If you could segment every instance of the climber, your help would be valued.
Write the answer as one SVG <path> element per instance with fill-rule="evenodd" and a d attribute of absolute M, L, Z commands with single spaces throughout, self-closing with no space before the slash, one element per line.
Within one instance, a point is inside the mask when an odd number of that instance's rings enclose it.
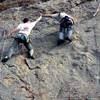
<path fill-rule="evenodd" d="M 60 12 L 56 11 L 52 14 L 43 14 L 43 17 L 50 17 L 55 19 L 59 22 L 60 26 L 59 32 L 59 36 L 58 40 L 57 45 L 59 45 L 65 42 L 65 40 L 68 40 L 70 44 L 71 41 L 72 43 L 72 39 L 73 27 L 74 21 L 73 17 L 72 17 L 64 12 Z"/>
<path fill-rule="evenodd" d="M 42 14 L 36 21 L 32 22 L 30 22 L 28 18 L 24 18 L 23 21 L 23 23 L 19 24 L 18 27 L 17 27 L 10 31 L 12 32 L 9 32 L 9 35 L 12 35 L 12 33 L 16 33 L 17 31 L 16 37 L 15 35 L 14 40 L 10 48 L 9 49 L 8 54 L 5 56 L 4 57 L 2 60 L 2 62 L 4 62 L 8 61 L 9 57 L 10 59 L 11 57 L 14 53 L 15 52 L 18 50 L 19 44 L 20 43 L 24 44 L 24 45 L 28 50 L 28 57 L 34 59 L 33 55 L 34 51 L 31 43 L 30 42 L 29 36 L 31 32 L 31 31 L 33 28 L 34 26 L 35 28 L 36 23 L 40 21 L 42 18 Z"/>

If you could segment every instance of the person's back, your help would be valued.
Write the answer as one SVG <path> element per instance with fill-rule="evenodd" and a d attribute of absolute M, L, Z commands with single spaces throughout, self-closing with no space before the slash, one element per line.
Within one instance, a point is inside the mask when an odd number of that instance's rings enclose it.
<path fill-rule="evenodd" d="M 73 25 L 73 23 L 69 17 L 67 16 L 63 17 L 60 21 L 60 27 L 67 28 Z"/>
<path fill-rule="evenodd" d="M 37 23 L 35 22 L 30 22 L 30 21 L 26 23 L 22 23 L 18 25 L 17 29 L 19 29 L 19 33 L 22 33 L 28 36 L 31 32 L 31 31 L 35 25 Z"/>

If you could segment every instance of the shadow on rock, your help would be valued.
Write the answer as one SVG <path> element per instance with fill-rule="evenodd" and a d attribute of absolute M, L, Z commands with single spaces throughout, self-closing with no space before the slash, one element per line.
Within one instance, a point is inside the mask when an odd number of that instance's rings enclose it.
<path fill-rule="evenodd" d="M 36 54 L 34 54 L 36 58 L 39 57 L 44 53 L 48 54 L 48 52 L 57 46 L 57 33 L 51 33 L 42 37 L 32 39 L 34 38 L 31 38 L 31 40 L 35 53 Z M 10 49 L 11 41 L 8 40 L 9 43 L 8 43 L 4 46 L 5 45 L 2 43 L 0 50 L 1 51 L 0 56 L 3 56 L 7 54 L 9 47 Z M 18 52 L 17 52 L 13 55 L 17 55 L 24 54 L 28 51 L 27 50 L 22 44 L 20 44 Z M 4 47 L 4 49 L 2 48 Z"/>
<path fill-rule="evenodd" d="M 32 43 L 35 50 L 35 56 L 38 57 L 43 53 L 47 53 L 57 46 L 57 40 L 58 38 L 57 35 L 58 37 L 57 33 L 58 32 L 54 33 L 51 33 L 47 35 L 44 35 L 46 36 L 39 38 L 41 37 L 33 39 L 32 38 Z"/>

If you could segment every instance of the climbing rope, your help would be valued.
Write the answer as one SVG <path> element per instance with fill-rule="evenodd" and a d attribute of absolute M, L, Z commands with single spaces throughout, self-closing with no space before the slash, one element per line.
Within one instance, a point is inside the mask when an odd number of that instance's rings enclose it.
<path fill-rule="evenodd" d="M 95 24 L 93 29 L 94 33 L 95 44 L 96 50 L 95 49 L 97 55 L 98 52 L 98 48 L 99 49 L 97 41 L 97 39 L 96 28 L 95 30 L 97 23 L 96 18 L 96 14 L 97 14 L 100 8 L 100 2 L 98 1 L 96 1 L 98 4 L 97 10 L 96 11 L 94 15 L 93 15 L 95 20 Z M 99 69 L 100 63 L 100 59 L 98 62 L 99 67 L 98 65 L 98 69 L 99 68 L 98 72 L 97 83 L 97 87 L 100 87 L 100 67 Z M 100 57 L 100 56 L 99 55 L 99 57 Z"/>
<path fill-rule="evenodd" d="M 6 38 L 3 43 L 2 50 L 2 52 L 0 60 L 2 60 L 3 55 L 6 43 L 7 43 L 7 38 L 6 37 L 10 36 L 10 33 L 6 34 L 6 32 L 4 30 L 3 37 L 4 38 Z M 19 11 L 18 9 L 17 16 L 16 17 L 12 14 L 10 15 L 12 20 L 11 22 L 12 22 L 17 19 Z M 13 26 L 15 26 L 15 23 L 13 23 Z M 11 2 L 12 4 L 12 1 Z M 18 7 L 18 4 L 17 5 Z"/>
<path fill-rule="evenodd" d="M 96 49 L 98 49 L 98 46 L 96 38 L 95 25 L 96 27 L 97 23 L 95 23 L 93 30 L 94 30 L 94 36 Z M 93 14 L 95 21 L 96 22 L 96 18 L 95 17 L 97 13 L 98 12 L 100 7 L 100 4 L 97 0 L 96 2 L 98 2 L 98 6 L 96 11 L 94 15 Z"/>
<path fill-rule="evenodd" d="M 1 53 L 0 62 L 2 60 L 5 47 L 6 43 L 6 41 L 4 41 L 3 44 Z M 4 29 L 3 33 L 3 37 L 4 39 L 6 35 L 6 31 Z M 3 17 L 5 17 L 4 14 Z M 3 3 L 3 5 L 4 5 L 4 4 Z"/>

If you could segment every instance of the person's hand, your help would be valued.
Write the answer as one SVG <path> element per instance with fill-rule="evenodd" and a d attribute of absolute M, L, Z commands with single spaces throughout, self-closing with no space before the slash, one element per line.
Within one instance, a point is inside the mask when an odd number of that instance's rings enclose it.
<path fill-rule="evenodd" d="M 46 16 L 44 15 L 46 14 L 42 14 L 42 17 Z"/>
<path fill-rule="evenodd" d="M 46 17 L 52 17 L 52 15 L 50 14 L 44 14 L 41 16 Z"/>
<path fill-rule="evenodd" d="M 40 11 L 39 15 L 42 16 L 42 13 Z"/>

